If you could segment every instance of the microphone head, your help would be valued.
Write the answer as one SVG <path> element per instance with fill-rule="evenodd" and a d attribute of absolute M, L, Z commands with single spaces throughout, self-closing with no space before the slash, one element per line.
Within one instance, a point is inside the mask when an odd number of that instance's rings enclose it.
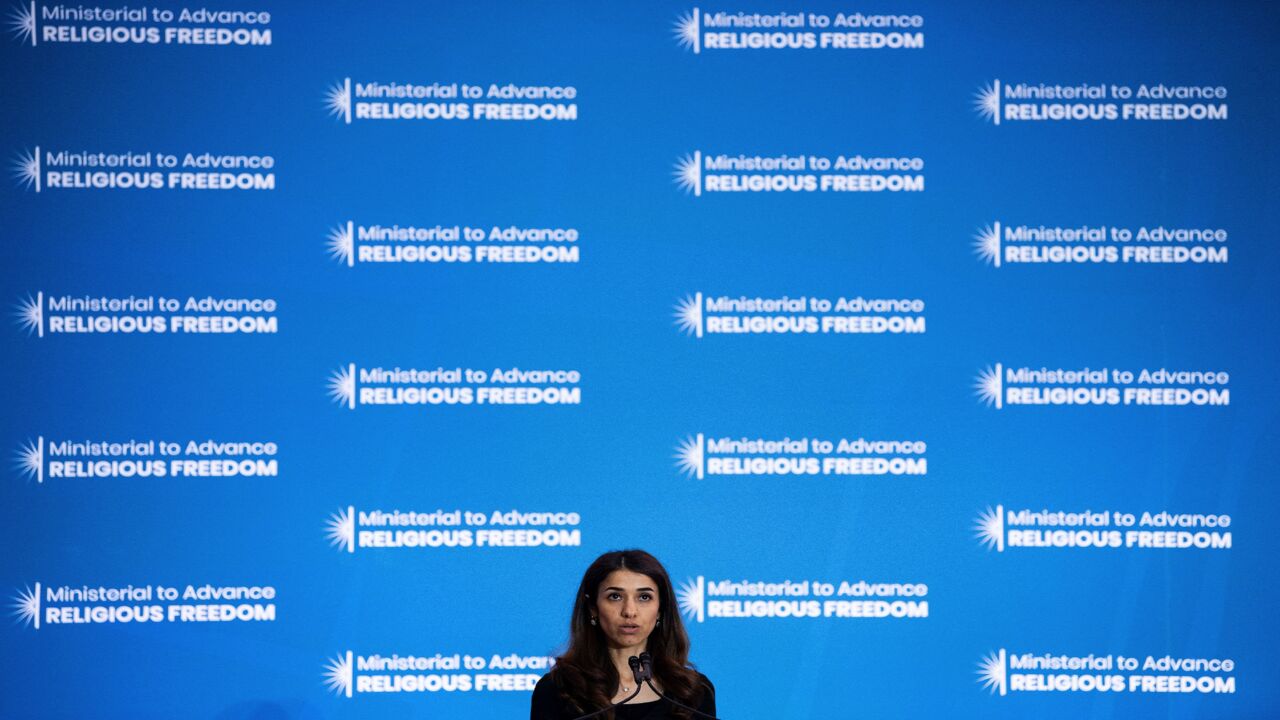
<path fill-rule="evenodd" d="M 650 680 L 653 676 L 651 655 L 647 651 L 640 654 L 638 660 L 644 680 Z"/>
<path fill-rule="evenodd" d="M 628 660 L 629 667 L 630 667 L 637 686 L 641 685 L 645 679 L 644 672 L 641 661 L 635 656 L 631 656 Z"/>

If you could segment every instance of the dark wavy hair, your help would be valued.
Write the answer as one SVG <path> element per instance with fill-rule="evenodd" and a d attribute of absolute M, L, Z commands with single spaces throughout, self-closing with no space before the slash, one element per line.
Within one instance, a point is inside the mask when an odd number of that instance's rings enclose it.
<path fill-rule="evenodd" d="M 659 595 L 659 623 L 649 637 L 646 650 L 651 654 L 654 678 L 664 694 L 686 705 L 698 707 L 707 689 L 688 661 L 689 641 L 678 611 L 673 587 L 666 570 L 656 558 L 644 550 L 632 549 L 604 553 L 587 568 L 579 586 L 571 617 L 568 647 L 556 660 L 552 675 L 558 694 L 581 715 L 608 707 L 621 681 L 608 652 L 608 645 L 602 630 L 590 623 L 599 586 L 611 572 L 624 569 L 644 575 L 654 581 Z M 692 714 L 674 706 L 671 711 L 676 717 L 687 718 Z M 607 720 L 612 720 L 615 714 L 611 711 L 602 715 Z"/>

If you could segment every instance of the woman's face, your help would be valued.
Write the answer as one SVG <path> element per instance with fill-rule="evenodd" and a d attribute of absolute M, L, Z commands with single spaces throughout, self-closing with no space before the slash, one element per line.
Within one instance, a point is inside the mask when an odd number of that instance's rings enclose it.
<path fill-rule="evenodd" d="M 597 588 L 596 607 L 599 626 L 611 647 L 620 649 L 635 648 L 637 653 L 642 651 L 657 622 L 660 605 L 657 583 L 645 575 L 624 569 L 612 571 Z"/>

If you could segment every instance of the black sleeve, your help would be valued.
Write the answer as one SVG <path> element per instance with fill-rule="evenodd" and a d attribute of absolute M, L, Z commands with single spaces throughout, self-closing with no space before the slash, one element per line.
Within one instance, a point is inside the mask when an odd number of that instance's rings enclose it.
<path fill-rule="evenodd" d="M 712 716 L 716 716 L 716 711 L 715 688 L 709 679 L 704 675 L 699 674 L 700 680 L 704 686 L 702 699 L 697 709 L 702 712 Z"/>
<path fill-rule="evenodd" d="M 563 712 L 562 702 L 549 672 L 541 678 L 536 685 L 531 700 L 531 720 L 562 720 L 565 716 Z"/>

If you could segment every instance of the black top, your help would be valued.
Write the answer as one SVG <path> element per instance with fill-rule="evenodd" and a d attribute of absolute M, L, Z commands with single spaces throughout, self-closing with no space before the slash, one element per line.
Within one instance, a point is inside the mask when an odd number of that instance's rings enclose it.
<path fill-rule="evenodd" d="M 575 711 L 560 697 L 550 672 L 539 680 L 532 695 L 531 708 L 531 720 L 572 720 L 583 714 Z M 614 709 L 616 720 L 666 720 L 676 717 L 669 713 L 675 707 L 663 698 L 656 701 L 623 704 Z M 699 673 L 699 680 L 705 687 L 701 701 L 696 709 L 711 716 L 715 716 L 715 699 L 714 686 L 705 676 Z M 704 716 L 693 715 L 694 720 L 706 720 Z"/>

